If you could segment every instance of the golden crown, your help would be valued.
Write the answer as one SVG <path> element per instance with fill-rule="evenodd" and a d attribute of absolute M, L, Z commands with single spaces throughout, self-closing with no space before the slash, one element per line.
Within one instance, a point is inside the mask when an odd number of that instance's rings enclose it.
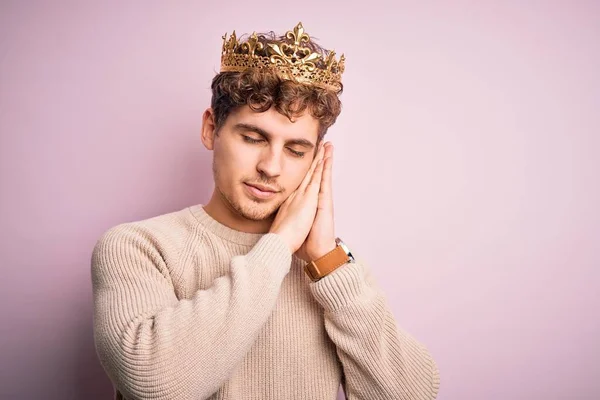
<path fill-rule="evenodd" d="M 311 50 L 310 36 L 305 32 L 301 22 L 293 30 L 286 32 L 285 36 L 278 39 L 271 39 L 263 36 L 259 37 L 254 33 L 243 43 L 239 43 L 234 30 L 231 36 L 227 40 L 227 32 L 223 37 L 223 45 L 220 72 L 240 72 L 250 69 L 273 69 L 283 78 L 301 83 L 312 85 L 335 91 L 341 90 L 341 76 L 345 68 L 345 58 L 343 53 L 338 62 L 335 58 L 335 51 L 330 51 L 325 56 Z"/>

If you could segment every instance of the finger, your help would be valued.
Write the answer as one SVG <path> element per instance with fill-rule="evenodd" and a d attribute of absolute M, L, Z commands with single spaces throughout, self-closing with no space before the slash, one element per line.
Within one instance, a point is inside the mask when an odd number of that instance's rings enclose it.
<path fill-rule="evenodd" d="M 306 188 L 309 184 L 314 174 L 315 168 L 316 168 L 319 161 L 322 160 L 324 153 L 324 143 L 321 143 L 320 147 L 314 159 L 298 190 L 302 192 L 306 190 Z"/>
<path fill-rule="evenodd" d="M 332 186 L 331 182 L 332 180 L 332 175 L 333 153 L 333 145 L 330 144 L 327 148 L 325 153 L 324 164 L 324 168 L 322 176 L 322 181 L 321 186 L 320 193 L 325 196 L 329 196 L 331 194 Z"/>
<path fill-rule="evenodd" d="M 332 162 L 330 157 L 324 165 L 322 181 L 319 196 L 319 201 L 318 208 L 322 210 L 328 210 L 333 213 L 333 202 L 331 170 Z"/>
<path fill-rule="evenodd" d="M 332 155 L 333 153 L 334 146 L 333 145 L 331 142 L 328 142 L 324 145 L 325 157 L 328 157 Z"/>
<path fill-rule="evenodd" d="M 318 162 L 321 157 L 321 152 L 323 148 L 324 143 L 321 143 L 318 150 L 316 155 L 312 162 L 310 167 L 305 176 L 299 188 L 300 189 L 305 189 L 308 185 L 312 177 L 314 170 L 315 169 Z"/>
<path fill-rule="evenodd" d="M 306 190 L 311 192 L 318 196 L 321 184 L 323 169 L 324 164 L 323 160 L 319 160 L 316 167 L 308 187 Z"/>

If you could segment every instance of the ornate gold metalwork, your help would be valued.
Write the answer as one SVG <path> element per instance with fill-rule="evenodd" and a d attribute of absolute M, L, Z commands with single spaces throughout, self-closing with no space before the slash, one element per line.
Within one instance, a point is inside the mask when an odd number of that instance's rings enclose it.
<path fill-rule="evenodd" d="M 301 21 L 292 31 L 288 31 L 281 40 L 272 40 L 268 38 L 261 41 L 255 32 L 243 43 L 239 42 L 234 31 L 228 39 L 226 33 L 223 37 L 223 45 L 221 59 L 221 72 L 239 72 L 254 68 L 259 69 L 274 69 L 283 78 L 306 84 L 318 86 L 330 90 L 339 91 L 341 87 L 341 77 L 345 68 L 345 58 L 343 54 L 339 60 L 335 60 L 335 51 L 330 51 L 324 59 L 321 54 L 314 52 L 307 46 L 310 42 L 310 37 L 304 30 Z"/>

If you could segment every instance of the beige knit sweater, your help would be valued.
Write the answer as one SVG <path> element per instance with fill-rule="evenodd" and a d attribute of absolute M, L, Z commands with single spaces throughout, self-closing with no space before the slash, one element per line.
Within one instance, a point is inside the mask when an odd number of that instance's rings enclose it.
<path fill-rule="evenodd" d="M 278 234 L 245 234 L 221 224 L 206 213 L 200 204 L 146 220 L 117 225 L 104 233 L 94 248 L 92 262 L 95 343 L 100 361 L 117 390 L 116 396 L 128 399 L 227 399 L 286 400 L 295 399 L 334 400 L 342 382 L 348 399 L 434 399 L 439 389 L 439 376 L 436 364 L 427 349 L 397 325 L 383 295 L 363 262 L 346 264 L 316 283 L 312 283 L 303 271 L 304 262 L 294 256 Z"/>

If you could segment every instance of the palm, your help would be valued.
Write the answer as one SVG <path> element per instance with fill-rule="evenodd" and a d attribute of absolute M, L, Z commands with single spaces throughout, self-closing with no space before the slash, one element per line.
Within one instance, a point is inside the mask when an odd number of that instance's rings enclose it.
<path fill-rule="evenodd" d="M 321 186 L 319 193 L 317 212 L 311 229 L 305 241 L 298 250 L 296 254 L 300 258 L 308 262 L 325 254 L 335 247 L 334 221 L 333 214 L 333 204 L 331 186 L 331 169 L 332 165 L 333 145 L 326 145 L 325 156 L 325 165 L 322 177 Z"/>

